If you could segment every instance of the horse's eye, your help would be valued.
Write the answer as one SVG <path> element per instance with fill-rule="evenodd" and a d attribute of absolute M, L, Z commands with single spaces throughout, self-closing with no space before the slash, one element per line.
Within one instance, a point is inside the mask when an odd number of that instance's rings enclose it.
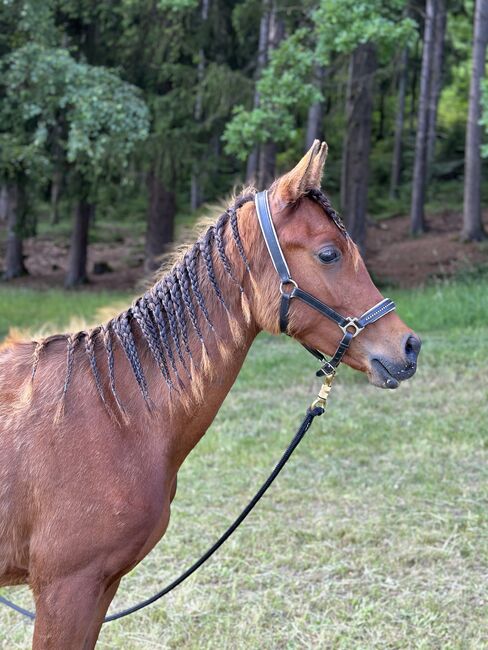
<path fill-rule="evenodd" d="M 336 262 L 340 259 L 340 253 L 338 249 L 334 247 L 330 246 L 321 250 L 318 254 L 320 261 L 325 264 L 330 264 Z"/>

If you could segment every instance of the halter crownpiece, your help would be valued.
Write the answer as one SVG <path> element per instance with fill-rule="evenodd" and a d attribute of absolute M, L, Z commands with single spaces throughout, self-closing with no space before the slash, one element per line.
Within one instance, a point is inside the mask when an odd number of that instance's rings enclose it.
<path fill-rule="evenodd" d="M 375 322 L 396 308 L 395 303 L 389 299 L 384 299 L 372 307 L 359 317 L 345 317 L 340 314 L 311 294 L 301 289 L 292 277 L 279 242 L 272 218 L 267 190 L 256 194 L 255 203 L 259 224 L 274 267 L 280 277 L 280 290 L 281 296 L 279 320 L 281 333 L 288 333 L 290 303 L 293 298 L 297 298 L 337 324 L 342 331 L 343 335 L 333 356 L 329 361 L 319 350 L 303 345 L 306 349 L 323 363 L 322 368 L 317 372 L 317 376 L 330 377 L 329 381 L 324 383 L 323 389 L 328 387 L 327 394 L 330 389 L 330 383 L 352 340 L 356 336 L 368 325 Z"/>

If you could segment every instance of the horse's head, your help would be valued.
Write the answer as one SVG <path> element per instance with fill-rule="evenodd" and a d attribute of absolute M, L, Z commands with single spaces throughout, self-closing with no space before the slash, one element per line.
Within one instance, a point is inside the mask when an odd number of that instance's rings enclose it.
<path fill-rule="evenodd" d="M 320 190 L 320 182 L 327 152 L 327 145 L 316 141 L 310 150 L 293 170 L 275 181 L 269 192 L 269 204 L 278 239 L 293 278 L 300 288 L 311 294 L 343 316 L 359 317 L 383 298 L 372 281 L 359 251 L 346 232 L 339 219 Z M 407 379 L 414 374 L 421 343 L 419 338 L 393 311 L 367 327 L 352 341 L 344 359 L 347 364 L 367 374 L 371 383 L 384 388 L 396 388 L 402 380 Z M 334 353 L 342 334 L 337 324 L 322 315 L 300 300 L 291 299 L 290 304 L 288 332 L 304 344 L 330 355 Z M 259 275 L 257 281 L 260 296 L 257 302 L 259 323 L 269 331 L 278 332 L 279 278 L 265 249 L 260 247 L 263 253 L 258 261 Z"/>

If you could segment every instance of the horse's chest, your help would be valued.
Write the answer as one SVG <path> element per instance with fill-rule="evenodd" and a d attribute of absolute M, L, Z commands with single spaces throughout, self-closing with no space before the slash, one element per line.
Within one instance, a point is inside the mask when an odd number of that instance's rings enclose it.
<path fill-rule="evenodd" d="M 13 446 L 4 433 L 0 447 L 0 584 L 13 584 L 25 581 L 27 573 L 29 549 L 29 525 L 28 521 L 30 508 L 26 485 L 24 480 L 26 471 L 22 464 L 20 455 L 13 453 Z"/>
<path fill-rule="evenodd" d="M 16 507 L 16 501 L 11 489 L 3 483 L 0 487 L 0 586 L 25 582 L 27 578 L 29 555 L 29 536 L 28 527 L 23 517 L 23 510 Z"/>

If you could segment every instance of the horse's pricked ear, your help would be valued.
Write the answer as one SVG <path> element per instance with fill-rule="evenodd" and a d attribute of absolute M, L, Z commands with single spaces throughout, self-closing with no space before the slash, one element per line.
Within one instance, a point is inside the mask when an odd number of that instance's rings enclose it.
<path fill-rule="evenodd" d="M 283 200 L 288 203 L 296 201 L 302 195 L 311 189 L 316 189 L 320 188 L 320 184 L 328 149 L 326 143 L 315 140 L 310 149 L 294 168 L 275 182 L 273 189 L 279 196 Z"/>
<path fill-rule="evenodd" d="M 327 158 L 328 152 L 328 147 L 326 142 L 321 142 L 319 150 L 313 161 L 313 169 L 310 174 L 309 180 L 310 186 L 306 189 L 320 188 L 325 162 Z"/>

